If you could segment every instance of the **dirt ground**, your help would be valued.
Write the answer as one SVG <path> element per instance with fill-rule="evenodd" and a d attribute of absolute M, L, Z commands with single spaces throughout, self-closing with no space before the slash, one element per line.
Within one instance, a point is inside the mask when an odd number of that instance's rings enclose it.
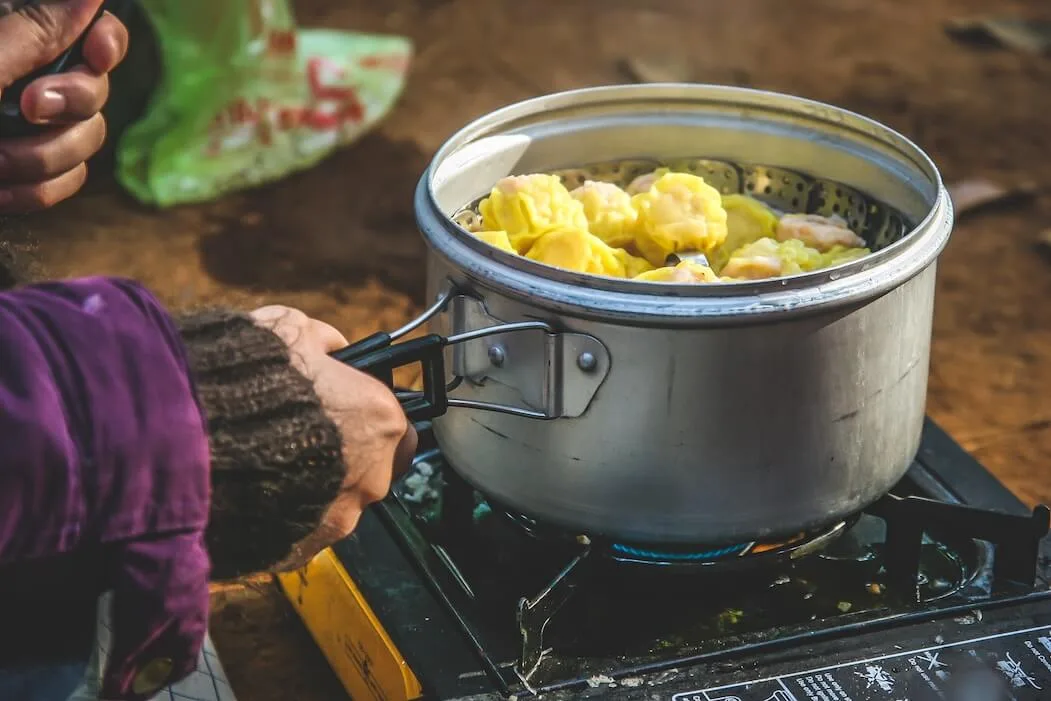
<path fill-rule="evenodd" d="M 732 2 L 597 0 L 518 2 L 514 0 L 300 0 L 298 7 L 302 23 L 409 35 L 418 51 L 408 90 L 392 115 L 377 131 L 315 169 L 264 189 L 203 206 L 158 213 L 139 208 L 108 183 L 37 219 L 33 226 L 44 242 L 44 259 L 53 275 L 112 273 L 133 276 L 149 284 L 174 306 L 217 302 L 242 306 L 274 301 L 299 306 L 356 337 L 404 322 L 421 301 L 423 248 L 414 229 L 412 190 L 429 157 L 447 135 L 467 121 L 493 108 L 543 92 L 625 80 L 620 63 L 630 55 L 658 63 L 687 62 L 692 79 L 778 90 L 829 102 L 869 115 L 911 136 L 935 158 L 948 182 L 982 176 L 1010 184 L 1051 184 L 1051 58 L 959 45 L 944 34 L 945 20 L 989 9 L 982 0 L 813 0 Z M 1040 230 L 1051 228 L 1051 193 L 1022 207 L 970 216 L 961 221 L 940 265 L 929 404 L 931 414 L 1027 502 L 1051 502 L 1051 328 L 1051 261 L 1033 244 Z M 240 699 L 338 699 L 343 693 L 303 629 L 268 582 L 216 589 L 212 631 Z M 999 12 L 1048 18 L 1051 12 L 1045 0 L 999 2 Z"/>

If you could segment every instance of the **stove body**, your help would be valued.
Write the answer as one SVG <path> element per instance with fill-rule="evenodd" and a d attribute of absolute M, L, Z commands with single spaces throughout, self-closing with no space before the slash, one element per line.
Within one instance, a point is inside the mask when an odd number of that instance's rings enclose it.
<path fill-rule="evenodd" d="M 917 462 L 892 494 L 853 520 L 785 544 L 750 544 L 697 552 L 665 552 L 637 544 L 605 543 L 544 531 L 542 525 L 504 514 L 458 479 L 434 448 L 422 452 L 414 474 L 388 500 L 366 513 L 356 533 L 298 572 L 280 576 L 284 590 L 353 699 L 495 700 L 538 695 L 546 699 L 606 698 L 681 701 L 888 701 L 1051 699 L 1051 551 L 1047 509 L 1029 510 L 929 420 Z"/>

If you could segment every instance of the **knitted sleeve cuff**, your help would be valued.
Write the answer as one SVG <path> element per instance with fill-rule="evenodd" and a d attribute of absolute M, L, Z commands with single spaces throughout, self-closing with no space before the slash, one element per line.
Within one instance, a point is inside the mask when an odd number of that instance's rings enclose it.
<path fill-rule="evenodd" d="M 222 579 L 269 568 L 288 555 L 292 545 L 316 528 L 326 506 L 335 498 L 344 476 L 341 433 L 324 411 L 310 381 L 291 366 L 287 347 L 275 334 L 257 327 L 248 317 L 230 312 L 212 311 L 177 318 L 193 369 L 198 395 L 208 421 L 212 459 L 212 497 L 206 541 L 213 564 L 213 578 Z"/>

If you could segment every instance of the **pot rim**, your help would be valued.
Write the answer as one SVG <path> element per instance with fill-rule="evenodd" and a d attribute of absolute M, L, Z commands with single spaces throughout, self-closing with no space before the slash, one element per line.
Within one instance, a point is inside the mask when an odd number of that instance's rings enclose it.
<path fill-rule="evenodd" d="M 690 321 L 746 319 L 775 314 L 780 318 L 864 302 L 901 285 L 932 264 L 948 242 L 953 222 L 952 204 L 937 167 L 917 145 L 899 133 L 867 117 L 820 102 L 780 93 L 728 86 L 668 83 L 662 84 L 600 86 L 555 93 L 511 104 L 474 120 L 450 137 L 437 152 L 418 184 L 415 203 L 418 224 L 429 246 L 475 283 L 560 312 L 587 317 L 676 324 Z M 465 147 L 486 137 L 504 134 L 530 118 L 543 120 L 548 114 L 556 124 L 559 111 L 608 105 L 615 107 L 645 101 L 743 108 L 773 115 L 793 117 L 850 134 L 859 144 L 872 141 L 910 163 L 934 193 L 925 216 L 900 239 L 860 259 L 821 270 L 766 280 L 726 282 L 711 285 L 658 283 L 584 274 L 553 267 L 493 248 L 458 225 L 438 206 L 435 185 L 439 169 Z"/>

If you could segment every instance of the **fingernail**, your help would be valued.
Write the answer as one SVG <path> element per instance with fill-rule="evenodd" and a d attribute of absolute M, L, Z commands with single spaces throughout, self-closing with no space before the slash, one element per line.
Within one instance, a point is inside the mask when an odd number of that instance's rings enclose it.
<path fill-rule="evenodd" d="M 116 65 L 123 61 L 127 54 L 128 46 L 126 42 L 122 42 L 117 36 L 110 36 L 111 49 L 116 59 Z"/>
<path fill-rule="evenodd" d="M 59 116 L 66 110 L 66 99 L 64 95 L 54 90 L 45 90 L 41 95 L 37 105 L 37 118 L 43 120 L 49 120 Z"/>

